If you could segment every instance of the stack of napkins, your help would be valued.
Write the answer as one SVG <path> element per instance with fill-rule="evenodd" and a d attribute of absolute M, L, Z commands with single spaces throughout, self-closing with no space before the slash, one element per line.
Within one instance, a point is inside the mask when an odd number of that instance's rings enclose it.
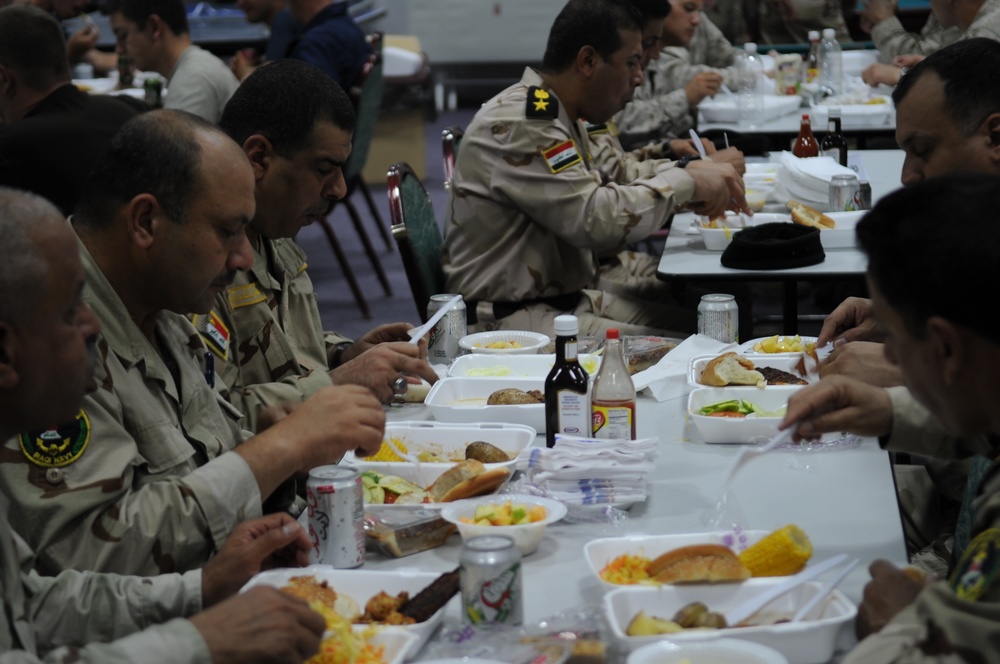
<path fill-rule="evenodd" d="M 852 169 L 842 166 L 830 157 L 799 158 L 788 152 L 782 152 L 779 161 L 778 181 L 774 190 L 774 196 L 779 200 L 793 199 L 822 211 L 827 210 L 829 203 L 829 187 L 833 176 L 841 174 L 857 175 Z"/>
<path fill-rule="evenodd" d="M 521 462 L 530 482 L 544 489 L 549 496 L 571 505 L 595 505 L 608 504 L 623 506 L 647 500 L 647 477 L 654 468 L 659 441 L 657 437 L 632 440 L 611 440 L 557 436 L 554 448 L 531 448 L 529 456 Z"/>

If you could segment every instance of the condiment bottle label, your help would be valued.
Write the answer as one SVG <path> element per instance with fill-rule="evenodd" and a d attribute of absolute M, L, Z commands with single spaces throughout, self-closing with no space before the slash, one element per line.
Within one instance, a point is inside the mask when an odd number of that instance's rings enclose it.
<path fill-rule="evenodd" d="M 632 439 L 634 409 L 634 404 L 622 405 L 610 405 L 606 406 L 593 404 L 593 437 L 602 439 L 625 440 Z"/>
<path fill-rule="evenodd" d="M 576 436 L 589 437 L 591 430 L 591 406 L 589 394 L 584 394 L 566 389 L 557 391 L 558 425 L 558 433 Z"/>

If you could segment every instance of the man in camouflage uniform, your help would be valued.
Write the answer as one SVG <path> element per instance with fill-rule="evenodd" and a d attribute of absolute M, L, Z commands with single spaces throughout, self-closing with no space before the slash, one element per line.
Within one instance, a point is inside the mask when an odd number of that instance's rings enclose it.
<path fill-rule="evenodd" d="M 239 146 L 213 126 L 189 114 L 161 110 L 139 116 L 125 125 L 95 168 L 72 222 L 80 238 L 87 283 L 85 298 L 104 325 L 98 344 L 97 390 L 87 397 L 75 420 L 48 431 L 28 432 L 7 443 L 0 474 L 12 506 L 11 523 L 37 552 L 36 569 L 49 574 L 69 567 L 140 574 L 187 570 L 203 565 L 218 549 L 237 523 L 262 514 L 262 503 L 294 475 L 339 458 L 347 450 L 361 448 L 374 452 L 380 443 L 385 418 L 378 400 L 367 389 L 355 386 L 328 387 L 313 396 L 277 425 L 252 438 L 240 428 L 241 414 L 227 402 L 208 364 L 202 338 L 183 313 L 208 311 L 218 294 L 227 288 L 237 270 L 251 266 L 251 251 L 243 228 L 254 215 L 253 172 Z"/>
<path fill-rule="evenodd" d="M 659 58 L 651 64 L 644 82 L 636 91 L 635 97 L 615 119 L 621 131 L 623 144 L 628 150 L 652 143 L 666 142 L 672 155 L 679 157 L 692 152 L 688 139 L 689 130 L 697 126 L 697 107 L 705 98 L 717 95 L 723 84 L 738 90 L 738 76 L 733 66 L 737 52 L 723 35 L 701 12 L 701 0 L 672 0 L 670 13 L 663 23 L 664 48 Z M 720 155 L 712 159 L 724 159 L 729 155 Z"/>
<path fill-rule="evenodd" d="M 827 28 L 833 28 L 836 32 L 836 40 L 842 43 L 852 41 L 847 28 L 841 0 L 759 0 L 759 27 L 763 42 L 769 44 L 786 44 L 793 43 L 808 44 L 808 32 L 813 30 L 821 32 Z"/>
<path fill-rule="evenodd" d="M 32 552 L 9 527 L 7 499 L 0 495 L 0 593 L 4 597 L 0 627 L 0 663 L 76 662 L 102 664 L 300 661 L 316 650 L 325 622 L 301 601 L 270 588 L 257 588 L 228 600 L 275 553 L 285 548 L 303 563 L 309 543 L 304 531 L 288 515 L 274 515 L 240 525 L 206 570 L 148 578 L 67 571 L 56 577 L 42 577 L 30 570 Z M 0 188 L 0 373 L 0 435 L 5 436 L 72 417 L 92 382 L 94 346 L 100 327 L 92 310 L 82 300 L 84 273 L 75 236 L 61 214 L 50 203 L 32 195 Z M 215 608 L 197 612 L 221 601 Z"/>
<path fill-rule="evenodd" d="M 1000 322 L 997 308 L 982 307 L 979 295 L 969 283 L 994 283 L 1000 278 L 995 257 L 1000 248 L 1000 231 L 992 216 L 1000 202 L 1000 178 L 994 175 L 945 175 L 900 190 L 883 199 L 858 226 L 859 243 L 869 256 L 868 277 L 875 317 L 886 334 L 886 358 L 899 364 L 908 393 L 887 390 L 835 375 L 791 397 L 784 426 L 797 426 L 797 435 L 811 437 L 823 432 L 849 430 L 863 435 L 881 436 L 887 448 L 954 459 L 977 453 L 994 460 L 1000 452 L 1000 387 L 994 377 L 1000 354 Z M 968 486 L 971 515 L 970 539 L 946 580 L 918 579 L 884 561 L 875 561 L 858 615 L 858 636 L 865 639 L 844 663 L 879 664 L 886 662 L 993 662 L 1000 652 L 1000 475 L 995 464 Z M 963 218 L 963 233 L 955 233 L 941 218 Z"/>
<path fill-rule="evenodd" d="M 253 250 L 253 264 L 248 271 L 237 274 L 232 286 L 218 296 L 210 314 L 194 319 L 209 348 L 215 353 L 220 376 L 229 389 L 232 402 L 246 415 L 253 430 L 260 407 L 301 401 L 319 389 L 334 384 L 358 384 L 369 388 L 384 402 L 394 398 L 393 384 L 402 373 L 435 382 L 437 375 L 424 358 L 426 347 L 409 344 L 408 323 L 383 324 L 355 342 L 334 332 L 324 332 L 311 280 L 306 271 L 306 256 L 293 239 L 301 228 L 328 213 L 332 203 L 346 193 L 342 168 L 350 153 L 355 114 L 345 92 L 318 68 L 297 60 L 284 60 L 259 69 L 244 82 L 227 104 L 219 126 L 242 146 L 254 170 L 256 211 L 247 231 Z"/>
<path fill-rule="evenodd" d="M 443 264 L 449 291 L 463 294 L 482 328 L 531 329 L 551 334 L 555 315 L 568 312 L 579 316 L 582 334 L 598 334 L 609 327 L 620 327 L 625 334 L 646 334 L 694 328 L 694 313 L 661 304 L 667 297 L 655 279 L 656 261 L 647 256 L 630 265 L 614 264 L 614 282 L 623 284 L 614 295 L 602 287 L 600 256 L 610 256 L 662 226 L 679 205 L 688 203 L 701 212 L 720 213 L 729 207 L 746 207 L 742 181 L 730 165 L 699 162 L 685 170 L 663 161 L 645 162 L 632 181 L 612 181 L 592 164 L 590 141 L 581 118 L 600 125 L 623 107 L 642 78 L 641 14 L 606 0 L 571 0 L 555 19 L 541 72 L 528 68 L 521 81 L 485 104 L 467 129 L 457 163 L 447 214 Z"/>
<path fill-rule="evenodd" d="M 912 54 L 917 55 L 929 55 L 959 40 L 962 31 L 958 27 L 943 28 L 932 11 L 928 16 L 926 23 L 918 34 L 908 32 L 895 14 L 896 4 L 893 0 L 868 0 L 859 12 L 861 16 L 861 28 L 871 35 L 879 52 L 879 61 L 885 63 L 892 63 L 897 56 Z"/>

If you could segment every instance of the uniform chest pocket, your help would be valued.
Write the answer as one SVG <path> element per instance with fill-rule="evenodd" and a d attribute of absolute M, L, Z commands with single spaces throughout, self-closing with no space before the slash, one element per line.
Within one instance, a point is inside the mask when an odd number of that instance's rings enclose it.
<path fill-rule="evenodd" d="M 145 463 L 149 475 L 153 476 L 168 472 L 173 469 L 194 467 L 197 452 L 185 435 L 179 423 L 166 419 L 151 422 L 145 422 L 133 427 L 138 454 Z"/>

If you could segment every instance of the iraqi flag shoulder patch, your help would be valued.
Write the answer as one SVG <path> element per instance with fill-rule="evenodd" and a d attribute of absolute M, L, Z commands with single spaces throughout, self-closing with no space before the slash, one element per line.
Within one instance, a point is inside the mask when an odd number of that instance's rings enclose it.
<path fill-rule="evenodd" d="M 581 158 L 578 150 L 573 140 L 570 139 L 542 152 L 548 166 L 553 174 L 559 173 L 576 164 L 581 162 Z"/>

